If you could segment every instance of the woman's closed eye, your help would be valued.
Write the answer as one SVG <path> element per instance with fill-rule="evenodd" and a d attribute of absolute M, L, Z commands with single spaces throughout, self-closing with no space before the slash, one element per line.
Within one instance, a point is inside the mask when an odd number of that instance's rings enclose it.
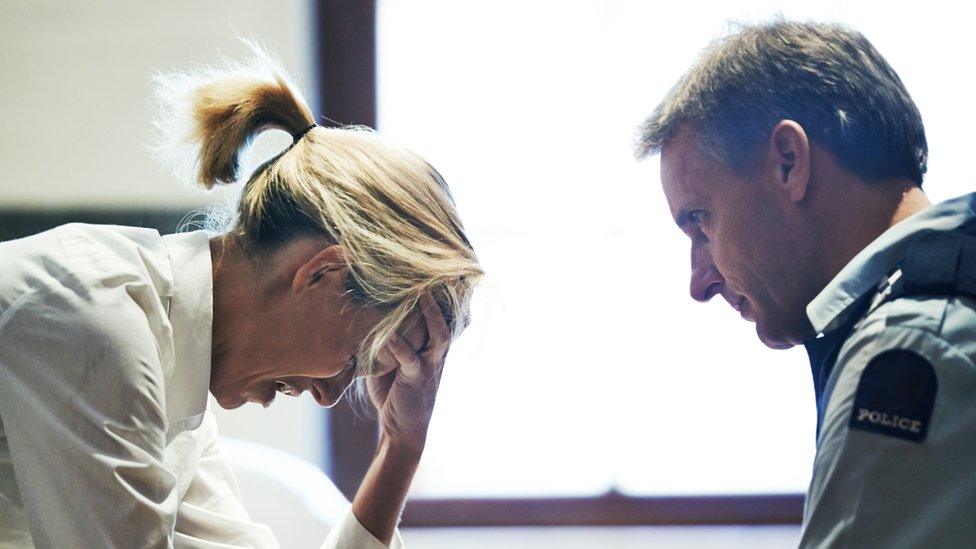
<path fill-rule="evenodd" d="M 358 369 L 358 358 L 355 354 L 349 358 L 346 364 L 345 368 L 343 370 L 340 374 L 350 371 L 356 372 Z"/>

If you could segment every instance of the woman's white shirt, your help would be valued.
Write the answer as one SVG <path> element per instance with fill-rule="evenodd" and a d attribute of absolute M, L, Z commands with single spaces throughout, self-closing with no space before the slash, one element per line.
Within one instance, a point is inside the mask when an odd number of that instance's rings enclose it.
<path fill-rule="evenodd" d="M 150 229 L 70 224 L 24 239 L 0 244 L 0 547 L 279 547 L 270 529 L 251 520 L 242 505 L 235 477 L 220 453 L 215 420 L 207 408 L 210 371 L 212 316 L 212 269 L 208 236 L 202 232 L 163 236 Z M 324 541 L 322 548 L 386 548 L 360 525 L 350 510 Z M 391 547 L 403 546 L 398 532 Z"/>

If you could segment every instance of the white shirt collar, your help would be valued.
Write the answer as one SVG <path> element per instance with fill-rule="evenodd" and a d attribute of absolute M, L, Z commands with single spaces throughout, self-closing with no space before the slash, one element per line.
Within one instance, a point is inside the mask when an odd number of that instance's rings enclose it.
<path fill-rule="evenodd" d="M 163 236 L 163 241 L 168 250 L 172 267 L 173 281 L 168 313 L 173 332 L 174 348 L 174 368 L 166 380 L 166 407 L 169 425 L 166 439 L 170 440 L 182 431 L 194 429 L 200 425 L 207 406 L 211 367 L 213 306 L 212 262 L 208 234 L 202 231 Z"/>
<path fill-rule="evenodd" d="M 824 333 L 843 320 L 850 305 L 866 292 L 875 287 L 883 278 L 887 277 L 901 259 L 909 244 L 922 234 L 953 229 L 976 215 L 976 193 L 971 193 L 931 206 L 909 217 L 888 229 L 853 258 L 807 306 L 807 315 L 816 333 Z"/>

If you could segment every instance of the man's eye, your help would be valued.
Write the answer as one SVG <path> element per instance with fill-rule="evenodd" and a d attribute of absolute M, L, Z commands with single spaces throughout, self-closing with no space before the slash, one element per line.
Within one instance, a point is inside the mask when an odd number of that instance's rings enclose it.
<path fill-rule="evenodd" d="M 706 211 L 702 210 L 695 210 L 687 213 L 687 219 L 693 223 L 700 226 L 704 219 Z"/>

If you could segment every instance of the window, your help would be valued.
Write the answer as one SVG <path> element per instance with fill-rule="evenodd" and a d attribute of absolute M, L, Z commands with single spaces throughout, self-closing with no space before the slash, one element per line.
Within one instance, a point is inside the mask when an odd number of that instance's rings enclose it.
<path fill-rule="evenodd" d="M 414 498 L 594 497 L 609 493 L 631 496 L 705 496 L 803 493 L 809 479 L 814 449 L 815 412 L 810 374 L 803 348 L 774 352 L 760 345 L 752 328 L 719 298 L 705 307 L 687 296 L 688 244 L 670 220 L 659 185 L 657 159 L 637 165 L 630 153 L 636 127 L 710 40 L 724 31 L 727 20 L 767 19 L 779 9 L 788 17 L 849 22 L 868 36 L 902 76 L 926 117 L 933 154 L 928 188 L 935 201 L 966 192 L 966 186 L 941 174 L 966 174 L 962 149 L 955 161 L 951 134 L 966 128 L 954 106 L 967 104 L 968 75 L 948 74 L 929 61 L 968 46 L 945 30 L 945 11 L 887 4 L 885 18 L 854 2 L 703 2 L 662 4 L 636 1 L 520 1 L 380 0 L 377 15 L 378 129 L 426 156 L 446 177 L 489 278 L 475 305 L 473 325 L 452 350 L 422 467 L 414 486 Z"/>

